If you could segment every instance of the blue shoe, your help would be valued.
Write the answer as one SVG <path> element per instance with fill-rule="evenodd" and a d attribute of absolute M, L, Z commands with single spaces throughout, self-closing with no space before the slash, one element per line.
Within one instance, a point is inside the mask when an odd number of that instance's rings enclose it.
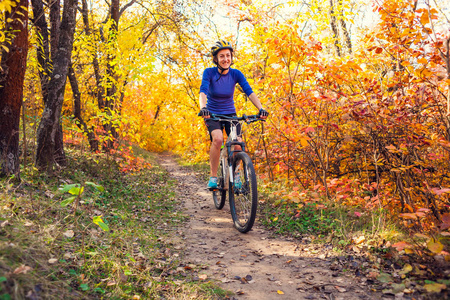
<path fill-rule="evenodd" d="M 210 177 L 209 181 L 207 185 L 207 188 L 210 189 L 217 189 L 218 185 L 217 184 L 217 179 L 218 181 L 217 177 Z"/>
<path fill-rule="evenodd" d="M 234 182 L 234 188 L 237 189 L 241 189 L 242 187 L 242 183 L 240 177 L 240 173 L 238 172 L 235 173 Z"/>

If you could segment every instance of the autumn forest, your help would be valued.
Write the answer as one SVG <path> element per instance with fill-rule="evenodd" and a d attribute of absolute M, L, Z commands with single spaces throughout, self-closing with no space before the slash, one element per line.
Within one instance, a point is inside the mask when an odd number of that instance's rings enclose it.
<path fill-rule="evenodd" d="M 243 136 L 257 171 L 260 185 L 266 192 L 265 201 L 273 203 L 288 202 L 298 207 L 325 200 L 366 211 L 382 210 L 412 232 L 421 234 L 431 255 L 443 253 L 450 260 L 445 240 L 450 234 L 450 15 L 447 1 L 375 0 L 368 1 L 348 0 L 259 1 L 243 0 L 203 1 L 99 0 L 3 0 L 0 4 L 2 12 L 0 38 L 1 53 L 0 78 L 0 159 L 2 176 L 20 178 L 25 169 L 35 169 L 50 175 L 66 165 L 66 148 L 77 147 L 87 153 L 108 153 L 118 161 L 122 172 L 135 172 L 144 166 L 131 150 L 133 144 L 151 152 L 170 151 L 192 163 L 208 161 L 209 138 L 202 119 L 197 116 L 199 91 L 203 69 L 213 66 L 209 49 L 218 38 L 230 41 L 235 48 L 234 67 L 242 71 L 270 114 L 266 122 L 248 126 Z M 255 108 L 242 91 L 237 88 L 234 99 L 239 114 L 255 114 Z M 394 245 L 400 251 L 416 251 L 413 243 L 402 242 Z"/>

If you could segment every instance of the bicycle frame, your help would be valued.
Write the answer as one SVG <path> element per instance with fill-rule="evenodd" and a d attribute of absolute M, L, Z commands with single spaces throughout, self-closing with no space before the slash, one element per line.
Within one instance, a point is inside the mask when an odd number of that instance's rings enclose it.
<path fill-rule="evenodd" d="M 229 180 L 233 184 L 234 177 L 228 175 L 233 173 L 232 164 L 232 160 L 234 153 L 239 152 L 246 152 L 246 147 L 245 142 L 239 142 L 237 132 L 237 127 L 238 123 L 241 124 L 244 122 L 248 124 L 258 121 L 265 121 L 264 119 L 260 119 L 257 115 L 250 115 L 248 116 L 244 114 L 242 117 L 233 117 L 215 114 L 211 114 L 211 118 L 218 121 L 225 121 L 230 122 L 230 134 L 222 147 L 220 158 L 226 158 L 227 165 L 223 164 L 223 174 L 225 174 L 225 183 L 224 185 L 225 189 L 228 189 Z M 235 150 L 233 146 L 239 146 L 242 148 L 239 150 Z M 229 167 L 226 169 L 226 165 Z"/>

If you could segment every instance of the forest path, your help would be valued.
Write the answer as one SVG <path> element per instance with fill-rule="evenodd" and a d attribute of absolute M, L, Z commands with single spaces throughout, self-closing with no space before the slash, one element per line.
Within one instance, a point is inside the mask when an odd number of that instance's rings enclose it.
<path fill-rule="evenodd" d="M 159 154 L 159 164 L 169 172 L 171 177 L 177 181 L 177 196 L 182 210 L 189 216 L 189 220 L 181 230 L 184 241 L 185 263 L 203 267 L 197 276 L 201 279 L 217 281 L 222 288 L 236 293 L 230 299 L 383 299 L 382 293 L 374 293 L 362 277 L 355 276 L 353 272 L 342 272 L 343 266 L 352 263 L 360 266 L 361 261 L 351 256 L 337 256 L 328 248 L 308 243 L 304 240 L 295 240 L 280 236 L 274 237 L 256 221 L 252 231 L 246 234 L 239 233 L 233 226 L 228 201 L 222 210 L 217 210 L 214 205 L 211 193 L 205 189 L 206 182 L 198 178 L 194 172 L 177 164 L 174 158 L 169 153 Z"/>

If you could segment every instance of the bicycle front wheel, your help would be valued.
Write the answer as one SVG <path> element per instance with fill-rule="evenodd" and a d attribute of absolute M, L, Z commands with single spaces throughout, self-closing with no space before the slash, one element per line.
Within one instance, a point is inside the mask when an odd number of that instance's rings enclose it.
<path fill-rule="evenodd" d="M 250 231 L 254 223 L 256 216 L 258 199 L 256 175 L 250 157 L 244 152 L 239 152 L 235 154 L 233 165 L 233 174 L 233 184 L 230 184 L 229 193 L 230 209 L 234 224 L 237 230 L 243 233 Z"/>
<path fill-rule="evenodd" d="M 226 200 L 226 187 L 225 189 L 226 180 L 223 167 L 223 161 L 221 158 L 220 162 L 217 175 L 218 181 L 217 180 L 218 186 L 218 190 L 213 191 L 213 198 L 215 206 L 219 210 L 223 208 Z"/>

